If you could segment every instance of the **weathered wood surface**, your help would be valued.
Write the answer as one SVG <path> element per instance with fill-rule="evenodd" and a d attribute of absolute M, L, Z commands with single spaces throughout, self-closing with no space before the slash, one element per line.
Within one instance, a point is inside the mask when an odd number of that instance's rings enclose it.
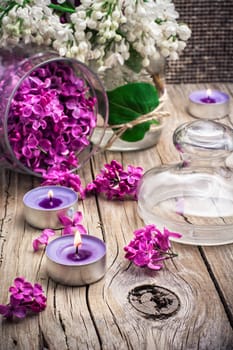
<path fill-rule="evenodd" d="M 159 272 L 150 271 L 136 267 L 125 260 L 123 248 L 132 238 L 132 231 L 144 225 L 137 213 L 137 203 L 130 201 L 119 202 L 115 201 L 108 201 L 101 197 L 91 197 L 81 202 L 79 208 L 84 213 L 84 223 L 90 233 L 104 239 L 107 245 L 107 271 L 105 277 L 97 283 L 86 287 L 65 287 L 55 283 L 46 276 L 44 249 L 33 254 L 31 241 L 41 232 L 26 224 L 22 216 L 22 198 L 25 192 L 39 184 L 38 180 L 29 176 L 2 170 L 0 174 L 1 185 L 0 190 L 0 303 L 6 303 L 8 299 L 8 289 L 16 276 L 24 276 L 32 282 L 38 282 L 42 284 L 48 298 L 46 310 L 39 314 L 14 323 L 0 319 L 0 350 L 18 349 L 27 350 L 42 349 L 81 350 L 86 349 L 123 350 L 128 349 L 145 350 L 233 349 L 233 244 L 216 247 L 197 247 L 174 243 L 173 248 L 180 255 L 173 262 L 168 261 L 165 268 Z M 208 85 L 178 85 L 168 87 L 169 98 L 167 108 L 171 114 L 158 146 L 144 151 L 123 153 L 106 152 L 97 154 L 80 172 L 83 182 L 87 184 L 106 162 L 116 159 L 126 165 L 130 164 L 142 166 L 146 170 L 162 163 L 174 163 L 180 159 L 172 144 L 172 134 L 176 126 L 191 119 L 186 110 L 189 93 L 195 89 L 206 88 Z M 170 316 L 162 319 L 147 319 L 128 302 L 129 292 L 136 286 L 153 284 L 170 290 L 178 296 L 180 303 L 178 311 Z M 212 86 L 233 95 L 233 84 L 217 84 Z"/>

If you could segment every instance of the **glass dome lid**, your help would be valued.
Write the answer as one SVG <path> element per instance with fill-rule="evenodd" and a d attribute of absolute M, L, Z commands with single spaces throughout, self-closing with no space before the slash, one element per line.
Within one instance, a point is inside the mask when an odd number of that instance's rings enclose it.
<path fill-rule="evenodd" d="M 176 129 L 173 136 L 174 145 L 181 155 L 182 161 L 177 164 L 156 167 L 146 172 L 139 183 L 138 192 L 138 211 L 145 224 L 154 224 L 161 229 L 165 227 L 172 231 L 182 233 L 182 238 L 178 239 L 179 243 L 198 245 L 217 245 L 233 243 L 233 171 L 226 166 L 225 160 L 233 150 L 233 130 L 227 126 L 210 120 L 197 120 L 190 123 L 185 123 Z"/>

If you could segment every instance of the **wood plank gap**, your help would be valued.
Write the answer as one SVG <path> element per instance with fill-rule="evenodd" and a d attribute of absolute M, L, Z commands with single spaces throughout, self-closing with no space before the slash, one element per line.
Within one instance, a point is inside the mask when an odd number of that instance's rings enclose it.
<path fill-rule="evenodd" d="M 225 298 L 220 287 L 216 278 L 213 272 L 206 256 L 202 247 L 199 246 L 198 248 L 201 256 L 206 266 L 211 279 L 214 285 L 222 303 L 228 319 L 230 324 L 233 330 L 233 316 L 227 305 L 226 299 Z"/>
<path fill-rule="evenodd" d="M 96 336 L 97 336 L 100 348 L 101 350 L 103 347 L 103 345 L 102 340 L 100 334 L 100 333 L 97 326 L 91 309 L 89 299 L 89 286 L 87 286 L 86 289 L 86 300 L 87 306 L 89 313 L 91 319 L 94 327 L 95 328 Z"/>
<path fill-rule="evenodd" d="M 6 198 L 4 206 L 4 212 L 3 217 L 1 221 L 0 231 L 1 233 L 0 232 L 0 237 L 5 237 L 3 236 L 2 235 L 2 230 L 4 222 L 4 220 L 6 217 L 8 201 L 9 193 L 10 182 L 11 177 L 11 173 L 9 173 L 9 177 L 4 190 L 2 191 L 5 192 L 6 196 L 5 198 Z M 4 182 L 5 184 L 5 179 Z"/>
<path fill-rule="evenodd" d="M 126 350 L 134 350 L 134 349 L 131 345 L 127 339 L 127 336 L 123 333 L 119 324 L 118 323 L 115 315 L 106 298 L 106 304 L 111 314 L 114 321 L 114 323 L 119 332 L 120 336 L 121 336 L 122 340 L 126 340 L 127 344 L 131 346 L 126 348 L 128 349 Z M 116 349 L 118 349 L 117 347 Z"/>
<path fill-rule="evenodd" d="M 69 343 L 68 345 L 68 340 L 66 332 L 65 323 L 63 321 L 61 313 L 59 311 L 58 315 L 59 317 L 59 321 L 61 325 L 61 327 L 64 333 L 65 341 L 67 350 L 70 350 Z"/>
<path fill-rule="evenodd" d="M 3 243 L 1 244 L 0 257 L 0 267 L 1 267 L 3 260 L 3 254 L 5 242 L 6 241 L 3 234 L 4 221 L 6 217 L 7 213 L 7 207 L 9 194 L 9 190 L 11 177 L 11 172 L 9 172 L 9 175 L 7 183 L 6 180 L 5 171 L 4 173 L 4 185 L 3 183 L 4 189 L 5 194 L 6 192 L 5 203 L 3 209 L 3 216 L 1 221 L 0 230 L 0 238 L 3 238 Z"/>
<path fill-rule="evenodd" d="M 97 194 L 95 194 L 95 199 L 98 215 L 100 220 L 99 225 L 99 227 L 101 231 L 103 238 L 104 241 L 106 241 L 106 236 L 103 222 L 101 212 Z M 93 164 L 93 160 L 90 161 L 90 167 L 93 180 L 94 178 L 95 180 L 94 168 Z"/>
<path fill-rule="evenodd" d="M 53 307 L 55 317 L 56 315 L 56 308 L 57 310 L 56 303 L 56 294 L 57 284 L 55 284 L 53 296 Z"/>
<path fill-rule="evenodd" d="M 37 271 L 36 274 L 36 279 L 38 280 L 40 275 L 41 265 L 42 267 L 42 262 L 44 258 L 45 253 L 45 249 L 44 248 L 42 255 L 41 254 L 40 258 Z"/>
<path fill-rule="evenodd" d="M 119 252 L 119 245 L 117 240 L 114 242 L 116 242 L 116 246 L 115 244 L 116 249 L 116 253 L 111 263 L 112 264 L 107 267 L 107 271 L 111 269 L 111 268 L 115 263 L 117 259 Z"/>
<path fill-rule="evenodd" d="M 46 340 L 43 332 L 39 324 L 39 333 L 40 345 L 40 349 L 47 350 L 49 350 L 49 346 Z"/>

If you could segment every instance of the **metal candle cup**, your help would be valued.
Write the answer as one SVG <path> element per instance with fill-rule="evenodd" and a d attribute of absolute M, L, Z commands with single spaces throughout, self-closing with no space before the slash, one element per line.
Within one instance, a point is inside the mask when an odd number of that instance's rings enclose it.
<path fill-rule="evenodd" d="M 78 196 L 76 192 L 71 189 L 67 187 L 61 186 L 42 186 L 33 189 L 25 194 L 23 199 L 24 209 L 24 215 L 26 220 L 31 226 L 42 229 L 45 228 L 57 229 L 63 227 L 59 220 L 58 214 L 69 215 L 69 211 L 75 211 L 77 206 Z M 53 194 L 53 197 L 48 197 L 48 194 L 51 190 Z"/>
<path fill-rule="evenodd" d="M 66 285 L 75 286 L 87 285 L 95 282 L 99 280 L 104 276 L 106 269 L 106 246 L 104 242 L 95 236 L 83 234 L 85 235 L 81 235 L 82 239 L 82 245 L 77 254 L 76 253 L 76 249 L 74 245 L 74 235 L 65 235 L 51 241 L 46 248 L 46 258 L 47 256 L 46 266 L 48 275 L 56 282 Z"/>
<path fill-rule="evenodd" d="M 192 92 L 189 96 L 189 101 L 188 110 L 190 114 L 194 117 L 211 120 L 223 118 L 229 114 L 229 96 L 225 93 L 215 90 L 201 90 Z"/>

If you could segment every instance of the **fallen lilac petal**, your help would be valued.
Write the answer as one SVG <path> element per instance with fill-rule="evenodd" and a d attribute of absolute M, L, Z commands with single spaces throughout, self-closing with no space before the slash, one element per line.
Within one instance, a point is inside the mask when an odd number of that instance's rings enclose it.
<path fill-rule="evenodd" d="M 58 213 L 58 217 L 60 222 L 63 226 L 71 226 L 73 222 L 71 218 L 65 215 L 63 214 L 65 213 L 60 212 L 62 213 Z"/>
<path fill-rule="evenodd" d="M 55 231 L 52 229 L 44 229 L 41 234 L 41 235 L 34 239 L 32 243 L 34 251 L 38 251 L 41 245 L 47 245 L 48 243 L 49 237 L 51 237 L 55 235 Z"/>
<path fill-rule="evenodd" d="M 64 215 L 64 213 L 59 214 L 59 219 L 62 224 L 64 227 L 62 233 L 63 235 L 70 234 L 74 234 L 74 232 L 78 230 L 81 234 L 86 234 L 87 232 L 86 228 L 81 224 L 83 217 L 82 213 L 80 211 L 76 211 L 78 212 L 73 213 L 72 218 L 66 215 Z"/>

